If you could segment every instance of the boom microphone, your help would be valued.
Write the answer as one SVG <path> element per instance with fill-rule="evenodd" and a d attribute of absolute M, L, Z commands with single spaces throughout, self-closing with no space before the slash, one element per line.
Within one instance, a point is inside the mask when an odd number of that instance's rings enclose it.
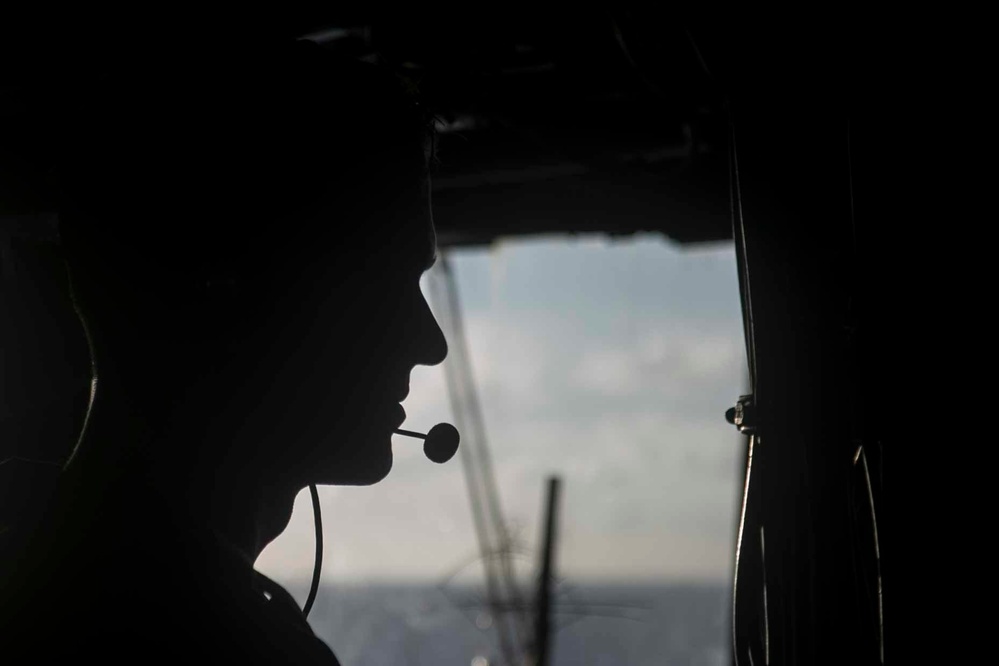
<path fill-rule="evenodd" d="M 451 459 L 457 450 L 460 439 L 459 433 L 455 427 L 448 423 L 438 423 L 426 434 L 400 429 L 394 430 L 398 434 L 424 440 L 424 452 L 427 458 L 436 463 L 441 464 Z"/>
<path fill-rule="evenodd" d="M 400 429 L 394 431 L 398 434 L 424 440 L 424 452 L 427 458 L 434 462 L 441 464 L 451 459 L 457 450 L 459 444 L 460 436 L 456 428 L 448 423 L 438 423 L 426 434 Z M 320 505 L 317 487 L 313 484 L 309 486 L 314 514 L 316 542 L 316 553 L 313 577 L 308 597 L 303 609 L 303 614 L 307 617 L 311 610 L 317 594 L 321 570 L 323 547 L 323 540 Z"/>

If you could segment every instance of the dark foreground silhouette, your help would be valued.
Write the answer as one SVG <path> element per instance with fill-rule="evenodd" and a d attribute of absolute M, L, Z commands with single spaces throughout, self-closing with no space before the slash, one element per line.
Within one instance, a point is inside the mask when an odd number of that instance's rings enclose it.
<path fill-rule="evenodd" d="M 101 663 L 337 663 L 330 649 L 314 636 L 293 598 L 251 566 L 261 550 L 287 526 L 296 494 L 310 484 L 372 485 L 388 475 L 392 464 L 391 435 L 406 417 L 401 408 L 413 366 L 443 361 L 447 345 L 420 291 L 419 278 L 436 253 L 429 203 L 430 118 L 399 78 L 374 66 L 338 60 L 312 44 L 297 43 L 154 65 L 123 62 L 118 70 L 100 75 L 68 105 L 62 127 L 60 232 L 74 294 L 96 366 L 97 390 L 85 431 L 40 519 L 15 525 L 4 537 L 0 600 L 0 662 L 49 664 L 94 657 Z"/>

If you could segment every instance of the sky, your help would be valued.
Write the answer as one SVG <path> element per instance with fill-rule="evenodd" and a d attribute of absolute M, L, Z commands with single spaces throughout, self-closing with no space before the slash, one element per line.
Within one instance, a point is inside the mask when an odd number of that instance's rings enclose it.
<path fill-rule="evenodd" d="M 545 479 L 554 473 L 563 479 L 556 567 L 559 575 L 577 581 L 728 581 L 730 574 L 745 453 L 745 441 L 723 417 L 745 388 L 746 370 L 734 251 L 729 242 L 687 250 L 651 233 L 614 241 L 601 236 L 510 241 L 481 249 L 451 251 L 449 257 L 461 300 L 473 374 L 479 394 L 504 515 L 523 553 L 516 562 L 526 572 L 534 566 L 540 539 Z M 386 581 L 439 582 L 453 574 L 473 579 L 481 571 L 462 467 L 457 457 L 443 466 L 424 459 L 420 441 L 397 436 L 394 441 L 395 464 L 388 478 L 372 487 L 320 487 L 325 539 L 323 584 Z M 313 570 L 314 530 L 308 491 L 300 493 L 289 529 L 263 552 L 256 568 L 303 597 Z M 424 432 L 438 422 L 452 420 L 442 366 L 414 368 L 404 428 Z"/>

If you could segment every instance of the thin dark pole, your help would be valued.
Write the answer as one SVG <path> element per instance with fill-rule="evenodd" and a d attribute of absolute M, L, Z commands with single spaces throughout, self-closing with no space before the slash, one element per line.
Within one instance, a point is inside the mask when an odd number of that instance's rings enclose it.
<path fill-rule="evenodd" d="M 549 666 L 551 624 L 550 620 L 551 606 L 551 590 L 554 573 L 553 555 L 555 550 L 557 509 L 560 486 L 560 478 L 553 476 L 548 478 L 545 530 L 540 579 L 538 585 L 536 616 L 535 643 L 535 666 Z"/>

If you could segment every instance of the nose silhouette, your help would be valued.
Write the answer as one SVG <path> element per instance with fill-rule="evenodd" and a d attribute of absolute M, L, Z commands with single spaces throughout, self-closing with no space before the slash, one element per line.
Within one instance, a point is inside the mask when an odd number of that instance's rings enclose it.
<path fill-rule="evenodd" d="M 417 346 L 417 364 L 431 366 L 437 365 L 444 361 L 448 352 L 448 345 L 445 337 L 425 298 L 421 293 L 419 299 L 417 318 L 418 322 L 417 329 L 417 338 L 415 342 Z"/>

